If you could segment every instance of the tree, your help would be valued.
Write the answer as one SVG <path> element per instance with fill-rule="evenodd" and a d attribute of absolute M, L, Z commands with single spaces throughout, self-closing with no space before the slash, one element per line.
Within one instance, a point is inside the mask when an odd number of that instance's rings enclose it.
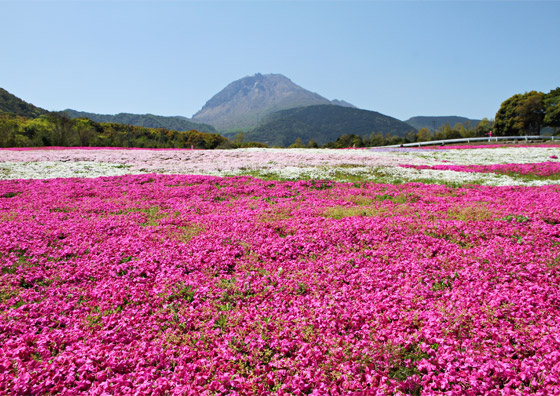
<path fill-rule="evenodd" d="M 452 138 L 459 138 L 466 137 L 468 133 L 467 130 L 467 128 L 461 123 L 456 123 L 453 128 Z"/>
<path fill-rule="evenodd" d="M 533 91 L 523 94 L 516 94 L 504 101 L 496 114 L 494 128 L 494 134 L 503 136 L 535 134 L 539 134 L 543 123 L 545 113 L 544 100 L 544 95 L 542 92 Z"/>
<path fill-rule="evenodd" d="M 0 115 L 0 147 L 12 147 L 16 146 L 16 140 L 17 132 L 19 128 L 17 120 L 13 116 L 9 115 Z"/>
<path fill-rule="evenodd" d="M 432 137 L 432 133 L 429 129 L 424 127 L 419 130 L 417 134 L 417 139 L 415 139 L 419 142 L 426 141 L 430 141 Z"/>
<path fill-rule="evenodd" d="M 546 96 L 545 94 L 544 103 L 545 108 L 544 125 L 546 126 L 554 128 L 554 132 L 556 135 L 557 130 L 560 126 L 560 87 L 550 91 Z"/>
<path fill-rule="evenodd" d="M 437 140 L 442 139 L 440 140 L 453 139 L 460 138 L 461 136 L 457 130 L 459 124 L 463 130 L 464 126 L 460 123 L 456 124 L 454 128 L 451 128 L 450 124 L 447 122 L 438 128 L 433 136 L 429 140 Z"/>
<path fill-rule="evenodd" d="M 299 137 L 297 137 L 297 138 L 293 144 L 288 147 L 290 148 L 303 148 L 305 147 L 301 138 Z"/>
<path fill-rule="evenodd" d="M 319 148 L 319 146 L 318 144 L 315 140 L 311 139 L 310 139 L 306 146 L 306 148 Z"/>
<path fill-rule="evenodd" d="M 335 143 L 336 148 L 342 148 L 359 147 L 363 147 L 363 141 L 361 137 L 361 136 L 354 134 L 344 134 L 338 138 Z"/>
<path fill-rule="evenodd" d="M 88 119 L 76 119 L 75 121 L 74 130 L 77 136 L 79 146 L 84 147 L 89 146 L 89 145 L 95 134 L 95 132 Z"/>
<path fill-rule="evenodd" d="M 385 143 L 385 139 L 380 131 L 376 133 L 372 132 L 368 140 L 366 145 L 370 147 L 372 147 L 383 146 Z M 413 131 L 410 133 L 414 133 L 414 137 L 415 136 L 415 132 Z"/>
<path fill-rule="evenodd" d="M 203 134 L 195 130 L 180 132 L 179 135 L 183 141 L 181 144 L 181 147 L 189 148 L 206 149 L 206 142 Z"/>
<path fill-rule="evenodd" d="M 70 118 L 63 112 L 56 113 L 50 113 L 47 117 L 48 121 L 52 126 L 52 144 L 56 146 L 66 146 L 69 142 L 73 127 L 74 123 L 74 120 Z"/>
<path fill-rule="evenodd" d="M 244 136 L 243 132 L 238 132 L 235 136 L 234 140 L 232 142 L 235 148 L 241 148 L 243 144 L 244 140 Z"/>
<path fill-rule="evenodd" d="M 544 93 L 533 91 L 528 94 L 524 95 L 519 102 L 516 108 L 516 112 L 518 116 L 514 126 L 526 134 L 533 135 L 539 135 L 542 127 L 545 113 L 544 102 Z"/>
<path fill-rule="evenodd" d="M 490 121 L 486 118 L 483 118 L 479 124 L 476 127 L 474 131 L 474 136 L 478 136 L 480 137 L 487 136 L 491 130 L 494 125 L 494 121 Z"/>

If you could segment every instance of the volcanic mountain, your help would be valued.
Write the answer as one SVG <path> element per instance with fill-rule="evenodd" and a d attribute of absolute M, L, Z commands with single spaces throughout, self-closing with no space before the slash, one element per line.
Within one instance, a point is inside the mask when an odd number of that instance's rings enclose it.
<path fill-rule="evenodd" d="M 295 108 L 312 105 L 331 104 L 344 105 L 348 107 L 354 107 L 346 102 L 336 100 L 332 102 L 318 94 L 307 90 L 294 83 L 286 77 L 280 74 L 257 74 L 242 78 L 231 83 L 215 95 L 192 117 L 192 121 L 210 124 L 222 131 L 249 130 L 256 126 L 269 115 L 280 110 Z"/>

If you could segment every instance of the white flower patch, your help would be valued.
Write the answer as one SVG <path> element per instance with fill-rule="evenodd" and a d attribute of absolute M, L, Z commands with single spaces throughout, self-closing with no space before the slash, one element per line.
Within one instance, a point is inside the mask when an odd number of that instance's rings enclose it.
<path fill-rule="evenodd" d="M 130 166 L 117 164 L 88 161 L 68 162 L 44 161 L 37 161 L 35 162 L 0 162 L 0 179 L 40 179 L 63 178 L 77 177 L 84 178 L 91 178 L 103 176 L 119 176 L 138 172 L 130 172 Z"/>
<path fill-rule="evenodd" d="M 404 158 L 414 157 L 426 161 L 426 164 L 431 165 L 440 164 L 444 162 L 457 165 L 486 165 L 516 163 L 522 164 L 544 162 L 550 160 L 550 156 L 559 154 L 560 150 L 558 147 L 506 147 L 502 148 L 453 149 L 435 150 L 422 149 L 400 153 L 393 151 L 394 154 Z"/>
<path fill-rule="evenodd" d="M 497 186 L 534 186 L 558 184 L 559 180 L 533 180 L 531 181 L 517 180 L 507 175 L 488 173 L 466 172 L 460 172 L 449 170 L 419 169 L 398 167 L 388 167 L 381 170 L 389 183 L 395 180 L 410 181 L 422 180 L 439 181 L 443 183 L 470 184 L 477 184 Z"/>
<path fill-rule="evenodd" d="M 504 148 L 460 149 L 442 150 L 400 148 L 394 149 L 269 149 L 255 148 L 232 150 L 178 150 L 122 149 L 6 150 L 2 150 L 0 158 L 0 179 L 115 176 L 119 175 L 148 173 L 210 175 L 220 176 L 247 175 L 286 179 L 326 179 L 342 181 L 364 180 L 390 183 L 423 180 L 431 182 L 452 183 L 470 183 L 494 185 L 532 185 L 559 184 L 558 180 L 519 180 L 506 175 L 424 169 L 403 168 L 398 165 L 428 165 L 447 164 L 451 165 L 529 163 L 548 161 L 551 156 L 560 154 L 557 147 L 512 147 Z"/>

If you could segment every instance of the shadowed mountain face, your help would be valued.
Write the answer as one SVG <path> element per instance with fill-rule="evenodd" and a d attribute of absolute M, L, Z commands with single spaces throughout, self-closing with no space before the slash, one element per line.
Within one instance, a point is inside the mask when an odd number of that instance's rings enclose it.
<path fill-rule="evenodd" d="M 324 144 L 335 140 L 343 134 L 355 134 L 364 137 L 368 137 L 373 133 L 377 133 L 401 136 L 401 137 L 414 130 L 411 126 L 401 121 L 377 112 L 333 105 L 314 105 L 305 107 L 283 110 L 270 115 L 261 125 L 244 135 L 247 140 L 265 143 L 269 145 L 286 147 L 293 143 L 299 137 L 304 143 L 313 140 L 319 144 Z"/>
<path fill-rule="evenodd" d="M 265 117 L 277 111 L 305 106 L 335 103 L 313 92 L 307 90 L 299 86 L 286 77 L 280 74 L 256 74 L 233 82 L 213 97 L 192 117 L 193 121 L 211 124 L 219 130 L 225 131 L 242 130 L 250 130 L 263 121 Z M 343 104 L 349 107 L 353 107 L 350 103 L 336 100 L 336 104 Z"/>

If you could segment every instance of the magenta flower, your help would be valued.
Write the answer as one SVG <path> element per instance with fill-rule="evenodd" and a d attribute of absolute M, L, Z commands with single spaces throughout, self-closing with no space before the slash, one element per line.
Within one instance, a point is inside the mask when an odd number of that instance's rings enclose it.
<path fill-rule="evenodd" d="M 397 185 L 337 183 L 326 181 L 273 182 L 245 177 L 176 176 L 151 174 L 90 179 L 0 180 L 0 394 L 153 394 L 157 395 L 248 394 L 560 394 L 560 252 L 560 187 L 452 187 L 414 183 Z"/>

